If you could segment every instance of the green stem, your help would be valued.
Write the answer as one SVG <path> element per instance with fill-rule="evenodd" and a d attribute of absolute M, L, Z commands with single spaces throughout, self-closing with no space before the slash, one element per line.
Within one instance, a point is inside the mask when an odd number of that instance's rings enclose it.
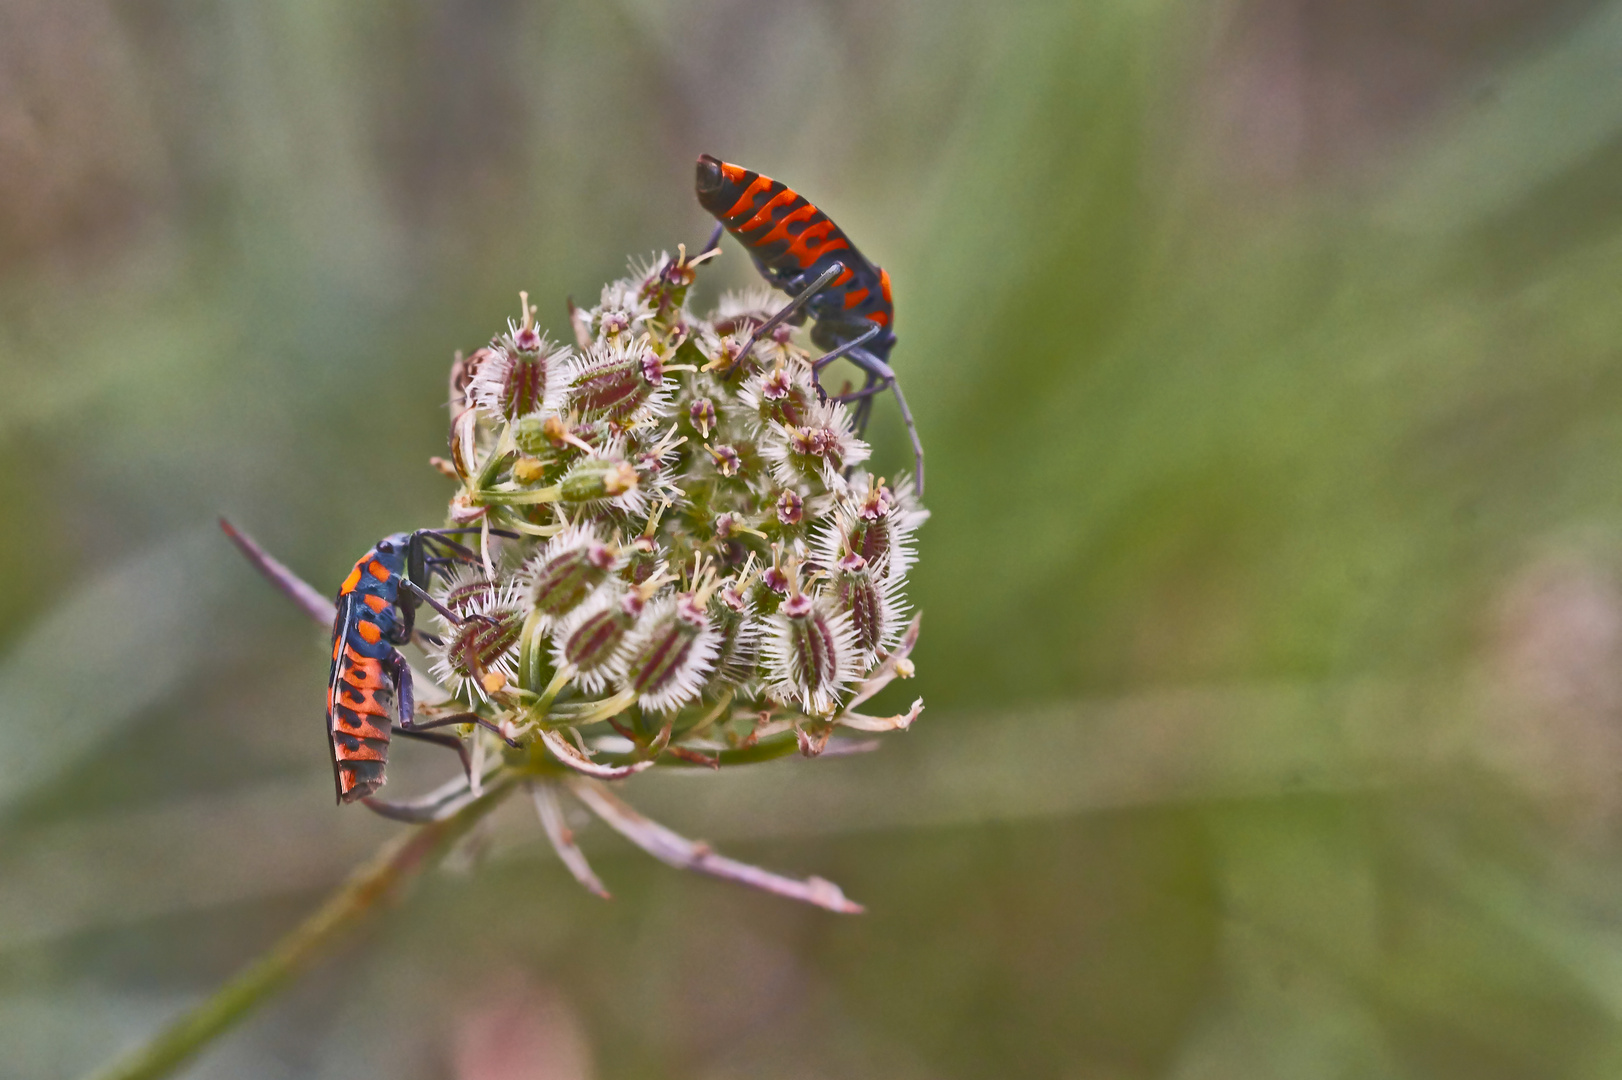
<path fill-rule="evenodd" d="M 443 821 L 426 824 L 392 838 L 310 917 L 207 999 L 146 1042 L 91 1076 L 91 1080 L 151 1080 L 169 1075 L 337 943 L 358 922 L 407 883 L 439 862 L 454 842 L 464 835 L 513 789 L 515 781 L 508 777 L 489 788 L 481 797 Z"/>

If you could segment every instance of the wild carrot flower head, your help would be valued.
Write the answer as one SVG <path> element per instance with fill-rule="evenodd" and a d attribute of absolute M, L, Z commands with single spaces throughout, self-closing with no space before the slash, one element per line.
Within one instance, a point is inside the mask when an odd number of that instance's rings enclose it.
<path fill-rule="evenodd" d="M 594 308 L 568 308 L 569 346 L 549 339 L 525 294 L 520 317 L 452 370 L 450 454 L 435 466 L 455 483 L 447 512 L 457 539 L 442 535 L 424 583 L 434 616 L 420 619 L 414 639 L 429 654 L 434 677 L 453 700 L 422 709 L 474 744 L 464 758 L 475 794 L 489 754 L 535 788 L 549 836 L 580 879 L 600 891 L 559 821 L 555 795 L 565 789 L 625 835 L 663 857 L 848 912 L 855 909 L 826 881 L 793 882 L 715 858 L 618 805 L 601 783 L 669 763 L 722 767 L 791 752 L 820 753 L 840 727 L 872 732 L 906 728 L 923 705 L 888 718 L 855 711 L 893 679 L 909 677 L 918 623 L 907 624 L 906 578 L 916 558 L 914 535 L 927 516 L 914 494 L 909 471 L 893 482 L 869 470 L 870 452 L 846 403 L 826 393 L 791 321 L 761 333 L 788 298 L 764 288 L 726 297 L 706 316 L 692 310 L 689 297 L 714 249 L 692 256 L 682 247 L 640 263 L 603 289 Z"/>

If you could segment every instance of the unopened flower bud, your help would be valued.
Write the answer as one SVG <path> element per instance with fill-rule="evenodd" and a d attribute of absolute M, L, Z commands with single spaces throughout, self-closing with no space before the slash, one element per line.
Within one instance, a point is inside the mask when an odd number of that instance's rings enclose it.
<path fill-rule="evenodd" d="M 696 399 L 689 408 L 689 415 L 691 422 L 702 438 L 708 438 L 711 431 L 716 425 L 717 417 L 715 406 L 708 397 Z"/>
<path fill-rule="evenodd" d="M 566 475 L 560 485 L 560 497 L 563 502 L 583 503 L 624 495 L 637 489 L 638 480 L 635 468 L 628 462 L 603 459 L 587 459 L 579 464 Z"/>
<path fill-rule="evenodd" d="M 741 458 L 736 448 L 723 444 L 713 447 L 707 447 L 717 470 L 724 477 L 731 477 L 737 475 L 741 467 Z"/>
<path fill-rule="evenodd" d="M 547 463 L 533 457 L 522 457 L 515 461 L 512 467 L 512 479 L 519 484 L 533 484 L 543 479 L 547 469 Z"/>

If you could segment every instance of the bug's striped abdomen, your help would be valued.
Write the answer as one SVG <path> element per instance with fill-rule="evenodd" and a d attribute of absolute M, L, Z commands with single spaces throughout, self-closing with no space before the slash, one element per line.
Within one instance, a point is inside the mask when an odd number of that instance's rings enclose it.
<path fill-rule="evenodd" d="M 342 584 L 338 596 L 326 716 L 338 799 L 347 803 L 373 794 L 384 782 L 391 727 L 391 706 L 396 695 L 387 664 L 395 655 L 393 638 L 397 624 L 397 605 L 403 560 L 382 556 L 375 548 L 360 559 Z"/>
<path fill-rule="evenodd" d="M 372 794 L 383 784 L 390 738 L 393 688 L 381 659 L 359 651 L 352 641 L 342 641 L 335 665 L 336 673 L 329 693 L 328 724 L 339 799 L 346 802 Z"/>
<path fill-rule="evenodd" d="M 700 204 L 745 245 L 766 277 L 793 296 L 837 261 L 845 269 L 807 305 L 817 324 L 812 339 L 825 348 L 833 348 L 856 337 L 876 323 L 882 331 L 867 348 L 883 360 L 894 343 L 893 306 L 888 275 L 861 255 L 839 227 L 806 198 L 779 181 L 704 154 L 698 161 L 696 186 Z"/>

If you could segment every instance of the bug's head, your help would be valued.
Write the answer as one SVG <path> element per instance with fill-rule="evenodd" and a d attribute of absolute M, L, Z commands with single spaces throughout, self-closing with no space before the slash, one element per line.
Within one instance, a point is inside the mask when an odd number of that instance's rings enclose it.
<path fill-rule="evenodd" d="M 721 189 L 725 182 L 722 171 L 722 163 L 719 159 L 704 153 L 698 159 L 696 169 L 696 189 L 699 195 L 713 194 Z"/>
<path fill-rule="evenodd" d="M 713 215 L 724 212 L 735 199 L 726 197 L 736 185 L 735 180 L 729 173 L 742 172 L 735 166 L 728 166 L 715 157 L 706 154 L 700 156 L 697 161 L 695 190 L 700 204 Z"/>
<path fill-rule="evenodd" d="M 412 533 L 396 533 L 384 538 L 378 542 L 375 548 L 377 559 L 395 575 L 405 572 L 414 546 Z"/>

